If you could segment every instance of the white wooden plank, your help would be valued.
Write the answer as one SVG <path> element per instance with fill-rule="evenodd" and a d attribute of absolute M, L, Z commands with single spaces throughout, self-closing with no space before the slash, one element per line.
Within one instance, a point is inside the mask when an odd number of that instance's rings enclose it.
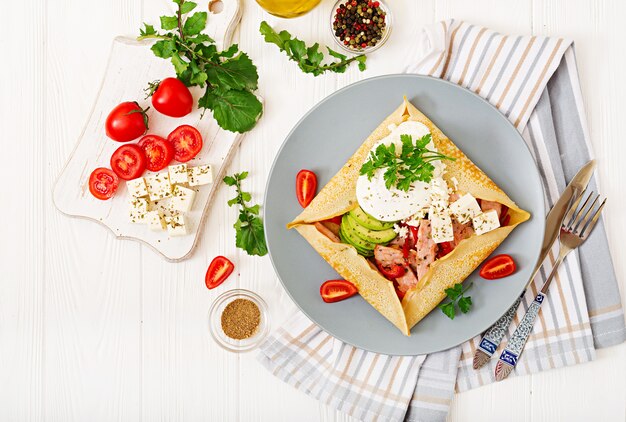
<path fill-rule="evenodd" d="M 13 183 L 0 183 L 0 194 L 5 224 L 0 225 L 0 265 L 2 272 L 0 279 L 0 386 L 0 420 L 43 421 L 42 405 L 44 398 L 43 384 L 45 327 L 44 306 L 44 278 L 46 259 L 43 248 L 45 225 L 45 198 L 41 187 L 45 182 L 45 131 L 43 119 L 45 112 L 45 54 L 39 46 L 45 41 L 45 6 L 36 0 L 3 5 L 3 12 L 10 16 L 20 16 L 27 10 L 31 25 L 25 25 L 14 19 L 6 19 L 5 28 L 13 36 L 0 38 L 0 47 L 15 65 L 3 66 L 0 72 L 0 122 L 3 132 L 1 143 L 5 152 L 3 174 L 29 175 Z"/>
<path fill-rule="evenodd" d="M 56 2 L 54 7 L 47 7 L 48 23 L 45 47 L 46 95 L 45 107 L 46 183 L 38 189 L 46 198 L 46 242 L 42 246 L 46 256 L 44 393 L 45 401 L 43 412 L 47 420 L 71 421 L 94 420 L 110 420 L 135 421 L 141 419 L 141 343 L 140 298 L 142 275 L 139 260 L 141 251 L 138 246 L 117 241 L 103 228 L 87 222 L 70 220 L 52 208 L 51 187 L 81 131 L 100 84 L 112 38 L 119 33 L 127 32 L 131 21 L 139 18 L 139 3 L 132 1 L 118 1 L 110 4 L 69 0 Z M 73 22 L 71 26 L 59 22 Z"/>

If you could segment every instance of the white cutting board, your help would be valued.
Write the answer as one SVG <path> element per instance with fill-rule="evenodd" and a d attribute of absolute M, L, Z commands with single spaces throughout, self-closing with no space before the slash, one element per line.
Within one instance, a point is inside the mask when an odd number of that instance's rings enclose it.
<path fill-rule="evenodd" d="M 119 37 L 114 40 L 103 82 L 91 113 L 76 146 L 53 187 L 53 200 L 56 207 L 63 213 L 69 216 L 89 219 L 98 222 L 111 230 L 117 238 L 144 242 L 170 261 L 181 261 L 190 256 L 201 233 L 205 217 L 210 208 L 212 198 L 219 187 L 226 167 L 240 142 L 242 135 L 221 129 L 208 111 L 202 119 L 196 106 L 190 115 L 180 118 L 173 118 L 160 114 L 152 108 L 148 111 L 150 122 L 149 133 L 165 137 L 179 125 L 186 124 L 194 126 L 201 132 L 204 143 L 201 152 L 187 165 L 211 164 L 215 183 L 199 187 L 193 209 L 187 216 L 189 235 L 171 238 L 166 232 L 152 232 L 146 225 L 129 223 L 128 213 L 130 197 L 124 181 L 120 180 L 120 185 L 114 197 L 106 201 L 97 200 L 89 193 L 88 182 L 90 173 L 97 167 L 110 167 L 109 161 L 112 154 L 122 144 L 109 139 L 105 133 L 105 121 L 110 111 L 118 104 L 124 101 L 138 101 L 142 109 L 152 104 L 144 98 L 148 82 L 176 75 L 170 61 L 155 57 L 150 48 L 152 42 L 146 41 L 139 42 L 132 38 Z M 230 45 L 231 35 L 240 19 L 240 0 L 223 1 L 223 9 L 218 13 L 209 12 L 206 33 L 215 40 L 219 48 Z M 196 104 L 203 91 L 196 87 L 191 89 Z M 147 171 L 144 176 L 152 173 Z"/>

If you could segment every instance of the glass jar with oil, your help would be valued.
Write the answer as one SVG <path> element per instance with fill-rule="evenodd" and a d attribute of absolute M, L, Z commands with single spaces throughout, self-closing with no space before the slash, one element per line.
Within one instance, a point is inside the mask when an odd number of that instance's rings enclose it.
<path fill-rule="evenodd" d="M 320 0 L 256 0 L 259 5 L 270 14 L 284 18 L 292 18 L 300 16 L 308 12 L 320 3 Z"/>

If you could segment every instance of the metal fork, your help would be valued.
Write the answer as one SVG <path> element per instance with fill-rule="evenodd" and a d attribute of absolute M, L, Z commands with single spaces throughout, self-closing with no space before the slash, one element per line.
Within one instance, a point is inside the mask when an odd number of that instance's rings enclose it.
<path fill-rule="evenodd" d="M 572 199 L 571 204 L 564 218 L 560 229 L 559 238 L 560 247 L 558 257 L 551 272 L 510 339 L 504 351 L 500 355 L 495 371 L 496 380 L 500 381 L 504 379 L 513 371 L 529 337 L 532 331 L 536 317 L 547 294 L 551 282 L 564 258 L 573 250 L 580 246 L 588 237 L 598 220 L 606 202 L 605 198 L 598 207 L 599 196 L 591 192 L 586 198 L 582 206 L 578 207 L 584 194 Z"/>

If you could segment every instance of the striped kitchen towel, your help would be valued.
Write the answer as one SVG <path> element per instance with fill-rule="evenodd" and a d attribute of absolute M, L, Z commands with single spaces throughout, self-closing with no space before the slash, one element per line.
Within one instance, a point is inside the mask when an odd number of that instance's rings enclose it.
<path fill-rule="evenodd" d="M 572 42 L 564 39 L 536 36 L 509 36 L 460 21 L 448 20 L 425 29 L 420 59 L 406 71 L 446 79 L 476 92 L 504 113 L 522 134 L 537 162 L 544 182 L 547 206 L 551 207 L 574 174 L 592 156 Z M 360 350 L 331 337 L 300 313 L 267 339 L 261 347 L 259 360 L 279 378 L 326 404 L 362 420 L 445 421 L 454 391 L 463 391 L 494 381 L 495 358 L 479 371 L 472 370 L 472 359 L 479 340 L 479 336 L 453 349 L 425 356 L 411 357 L 386 356 Z M 596 349 L 620 343 L 626 339 L 623 311 L 603 225 L 599 223 L 587 242 L 575 253 L 570 254 L 560 269 L 524 352 L 513 375 L 527 374 L 593 360 Z M 558 250 L 555 246 L 530 288 L 515 318 L 516 324 L 530 304 L 551 268 Z M 596 190 L 597 182 L 593 178 L 591 188 Z"/>

